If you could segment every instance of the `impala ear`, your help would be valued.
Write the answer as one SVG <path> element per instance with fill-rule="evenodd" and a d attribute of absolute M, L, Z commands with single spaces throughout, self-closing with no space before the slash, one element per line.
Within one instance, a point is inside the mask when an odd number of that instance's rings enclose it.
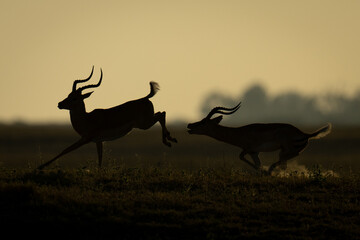
<path fill-rule="evenodd" d="M 217 117 L 212 119 L 212 121 L 216 123 L 217 124 L 219 124 L 223 118 L 223 116 L 219 116 Z"/>
<path fill-rule="evenodd" d="M 83 95 L 82 96 L 83 99 L 85 99 L 89 97 L 90 97 L 90 96 L 93 92 L 94 91 L 87 93 Z"/>

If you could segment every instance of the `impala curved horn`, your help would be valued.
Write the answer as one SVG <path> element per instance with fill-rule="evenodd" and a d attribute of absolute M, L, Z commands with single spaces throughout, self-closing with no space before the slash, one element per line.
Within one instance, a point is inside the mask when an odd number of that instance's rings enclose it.
<path fill-rule="evenodd" d="M 76 85 L 79 83 L 85 82 L 89 80 L 90 80 L 91 76 L 92 77 L 94 69 L 94 65 L 92 68 L 92 70 L 90 76 L 88 78 L 81 80 L 75 80 L 73 84 L 73 89 L 71 90 L 76 91 Z"/>
<path fill-rule="evenodd" d="M 99 87 L 101 85 L 103 74 L 102 70 L 100 67 L 101 73 L 101 74 L 99 82 L 96 84 L 84 86 L 78 89 L 80 91 L 82 91 L 86 89 Z"/>
<path fill-rule="evenodd" d="M 218 113 L 228 115 L 232 114 L 237 111 L 240 107 L 241 106 L 241 102 L 238 102 L 240 103 L 236 105 L 236 106 L 232 108 L 218 107 L 213 108 L 206 117 L 206 119 L 210 119 L 214 114 Z"/>

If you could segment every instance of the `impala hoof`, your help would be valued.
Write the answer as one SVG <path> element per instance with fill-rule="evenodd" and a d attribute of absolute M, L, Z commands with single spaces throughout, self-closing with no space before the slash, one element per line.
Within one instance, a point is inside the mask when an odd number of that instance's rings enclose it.
<path fill-rule="evenodd" d="M 169 147 L 173 146 L 170 144 L 172 143 L 170 143 L 166 141 L 162 142 L 165 143 L 163 144 Z"/>

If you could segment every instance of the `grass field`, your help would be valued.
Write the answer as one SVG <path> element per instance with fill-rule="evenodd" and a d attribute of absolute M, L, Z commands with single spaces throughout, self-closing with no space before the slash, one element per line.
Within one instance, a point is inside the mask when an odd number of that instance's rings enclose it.
<path fill-rule="evenodd" d="M 3 170 L 0 174 L 0 208 L 1 214 L 0 223 L 4 230 L 11 226 L 26 230 L 28 235 L 39 236 L 39 232 L 69 238 L 77 236 L 84 238 L 157 239 L 272 239 L 355 239 L 360 237 L 360 178 L 356 175 L 344 177 L 320 176 L 315 172 L 309 177 L 260 177 L 228 169 L 204 169 L 191 173 L 184 171 L 150 167 L 148 168 L 105 169 L 100 171 L 76 170 L 53 170 L 41 172 Z M 23 232 L 13 231 L 12 236 L 16 236 Z"/>
<path fill-rule="evenodd" d="M 286 177 L 281 173 L 275 176 L 259 176 L 238 160 L 239 149 L 201 136 L 189 136 L 183 129 L 169 128 L 180 143 L 169 149 L 162 145 L 159 129 L 148 131 L 135 131 L 126 137 L 107 144 L 104 157 L 105 169 L 96 169 L 97 161 L 95 144 L 90 144 L 60 159 L 44 171 L 33 171 L 36 166 L 54 156 L 78 138 L 69 126 L 0 126 L 0 223 L 3 232 L 10 232 L 13 238 L 24 233 L 41 238 L 57 237 L 95 239 L 255 239 L 360 239 L 360 163 L 360 128 L 334 128 L 333 133 L 322 139 L 312 141 L 307 149 L 297 158 L 292 161 Z M 277 159 L 277 153 L 260 155 L 266 166 Z"/>

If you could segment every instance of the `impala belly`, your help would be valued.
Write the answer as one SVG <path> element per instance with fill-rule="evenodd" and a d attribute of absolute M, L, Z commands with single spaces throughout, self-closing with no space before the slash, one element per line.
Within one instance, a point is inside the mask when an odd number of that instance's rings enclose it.
<path fill-rule="evenodd" d="M 110 129 L 106 129 L 99 131 L 99 134 L 95 137 L 93 139 L 94 142 L 105 141 L 111 141 L 124 136 L 131 132 L 132 128 L 132 126 L 130 125 L 128 126 L 123 126 L 115 128 Z"/>
<path fill-rule="evenodd" d="M 276 142 L 266 142 L 262 143 L 258 145 L 251 149 L 252 150 L 255 152 L 268 152 L 275 151 L 281 148 L 281 144 L 280 144 Z"/>

